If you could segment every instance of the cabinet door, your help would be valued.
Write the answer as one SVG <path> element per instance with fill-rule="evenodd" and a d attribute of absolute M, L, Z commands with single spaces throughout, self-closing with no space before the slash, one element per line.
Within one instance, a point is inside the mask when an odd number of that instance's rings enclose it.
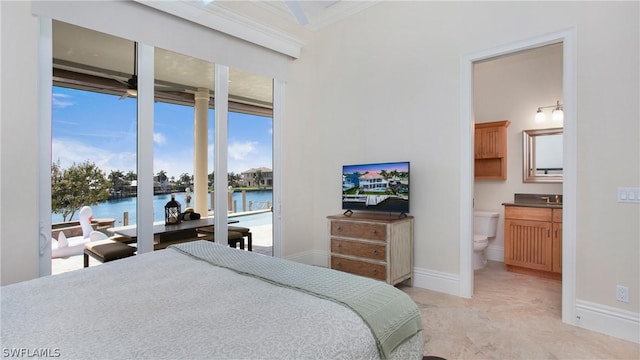
<path fill-rule="evenodd" d="M 505 219 L 505 231 L 504 235 L 505 245 L 504 249 L 505 253 L 505 264 L 546 271 L 552 271 L 552 222 L 547 222 Z"/>
<path fill-rule="evenodd" d="M 476 128 L 474 134 L 474 158 L 477 159 L 482 159 L 483 154 L 482 147 L 482 129 L 480 129 Z"/>
<path fill-rule="evenodd" d="M 499 158 L 504 156 L 504 137 L 503 133 L 505 129 L 504 127 L 491 127 L 485 128 L 477 129 L 475 137 L 476 144 L 475 146 L 476 158 L 484 159 L 487 158 Z"/>
<path fill-rule="evenodd" d="M 562 273 L 562 223 L 553 223 L 553 238 L 552 271 L 556 273 Z"/>

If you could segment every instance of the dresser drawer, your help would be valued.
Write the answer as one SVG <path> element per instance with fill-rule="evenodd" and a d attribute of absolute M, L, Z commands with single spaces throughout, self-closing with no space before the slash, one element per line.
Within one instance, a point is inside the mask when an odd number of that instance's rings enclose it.
<path fill-rule="evenodd" d="M 373 259 L 385 261 L 386 250 L 386 246 L 382 244 L 371 244 L 354 241 L 341 240 L 337 239 L 331 239 L 331 252 L 340 254 Z"/>
<path fill-rule="evenodd" d="M 368 263 L 368 262 L 353 260 L 335 256 L 331 256 L 331 268 L 337 270 L 368 277 L 384 281 L 386 280 L 386 269 L 385 265 Z"/>
<path fill-rule="evenodd" d="M 505 206 L 505 219 L 515 219 L 537 221 L 552 222 L 552 209 L 550 208 L 521 207 L 518 206 Z"/>
<path fill-rule="evenodd" d="M 351 222 L 331 221 L 331 236 L 344 237 L 348 237 L 362 239 L 381 241 L 386 241 L 386 225 L 382 224 L 377 224 L 357 222 Z"/>

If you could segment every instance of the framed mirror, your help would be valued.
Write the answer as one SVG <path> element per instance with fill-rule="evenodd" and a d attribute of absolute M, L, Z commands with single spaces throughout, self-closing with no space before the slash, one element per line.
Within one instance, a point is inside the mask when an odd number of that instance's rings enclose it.
<path fill-rule="evenodd" d="M 523 182 L 528 183 L 540 182 L 553 183 L 561 183 L 563 178 L 563 128 L 552 128 L 548 129 L 523 130 Z"/>

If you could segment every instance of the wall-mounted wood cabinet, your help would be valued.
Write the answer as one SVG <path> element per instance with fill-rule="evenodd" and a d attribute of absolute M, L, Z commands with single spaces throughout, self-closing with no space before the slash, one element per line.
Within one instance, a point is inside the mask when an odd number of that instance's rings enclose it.
<path fill-rule="evenodd" d="M 474 171 L 475 179 L 495 179 L 504 180 L 507 176 L 507 128 L 511 123 L 507 120 L 492 122 L 475 124 L 474 147 Z"/>
<path fill-rule="evenodd" d="M 507 270 L 531 273 L 560 279 L 562 270 L 562 208 L 554 208 L 512 206 L 505 206 L 504 236 L 504 260 Z"/>

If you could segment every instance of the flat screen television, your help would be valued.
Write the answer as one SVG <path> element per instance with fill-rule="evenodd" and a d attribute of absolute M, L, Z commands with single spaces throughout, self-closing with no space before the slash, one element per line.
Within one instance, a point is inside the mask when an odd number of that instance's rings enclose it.
<path fill-rule="evenodd" d="M 410 198 L 409 184 L 410 162 L 391 162 L 383 163 L 344 165 L 342 172 L 342 208 L 347 216 L 355 210 L 387 212 L 405 214 L 409 212 Z"/>

